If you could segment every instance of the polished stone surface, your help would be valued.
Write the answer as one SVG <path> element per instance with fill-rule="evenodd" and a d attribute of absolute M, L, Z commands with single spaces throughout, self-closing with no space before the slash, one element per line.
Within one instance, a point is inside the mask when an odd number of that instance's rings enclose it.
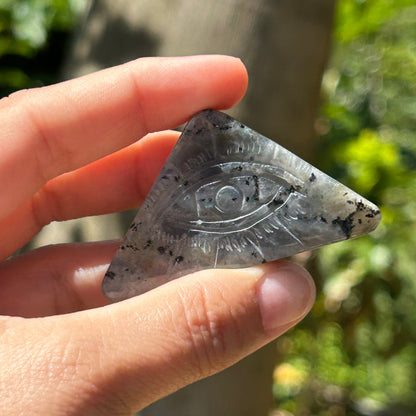
<path fill-rule="evenodd" d="M 381 218 L 379 209 L 372 203 L 277 144 L 223 113 L 207 110 L 196 114 L 189 122 L 142 206 L 136 216 L 106 274 L 102 286 L 104 294 L 112 301 L 119 301 L 145 292 L 170 280 L 201 269 L 245 267 L 278 259 L 367 233 L 375 229 Z"/>

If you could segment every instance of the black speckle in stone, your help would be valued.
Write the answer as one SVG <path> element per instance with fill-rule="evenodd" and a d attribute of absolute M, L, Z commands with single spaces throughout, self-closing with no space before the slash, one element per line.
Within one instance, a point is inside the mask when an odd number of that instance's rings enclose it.
<path fill-rule="evenodd" d="M 362 201 L 358 201 L 357 203 L 356 201 L 356 210 L 359 211 L 363 211 L 365 209 L 365 205 Z"/>
<path fill-rule="evenodd" d="M 160 254 L 164 254 L 165 252 L 165 248 L 162 246 L 161 246 L 157 248 L 157 250 Z"/>
<path fill-rule="evenodd" d="M 232 200 L 234 203 L 238 198 L 237 197 L 233 197 Z"/>
<path fill-rule="evenodd" d="M 161 179 L 167 180 L 168 178 L 168 176 L 167 175 L 163 175 L 162 177 L 161 175 Z"/>
<path fill-rule="evenodd" d="M 294 185 L 296 186 L 291 185 L 289 189 L 289 193 L 293 193 L 301 190 L 301 186 L 299 185 Z"/>
<path fill-rule="evenodd" d="M 241 146 L 238 148 L 239 152 L 242 152 L 243 150 L 243 148 Z"/>
<path fill-rule="evenodd" d="M 105 277 L 106 277 L 112 280 L 115 278 L 115 273 L 111 271 L 107 271 L 105 275 Z"/>
<path fill-rule="evenodd" d="M 294 186 L 292 184 L 287 190 L 288 194 L 291 194 L 295 192 L 296 190 Z"/>
<path fill-rule="evenodd" d="M 256 252 L 252 252 L 251 255 L 256 258 L 258 257 L 256 256 L 258 256 Z"/>
<path fill-rule="evenodd" d="M 314 173 L 312 173 L 309 178 L 309 182 L 314 182 L 316 179 L 316 177 Z"/>
<path fill-rule="evenodd" d="M 262 260 L 262 264 L 267 263 L 267 260 L 263 258 Z"/>
<path fill-rule="evenodd" d="M 247 201 L 245 202 L 249 202 L 250 198 L 248 195 L 245 200 Z"/>
<path fill-rule="evenodd" d="M 240 128 L 244 129 L 245 127 L 245 125 L 241 124 L 240 123 Z"/>
<path fill-rule="evenodd" d="M 339 225 L 348 240 L 351 236 L 352 230 L 354 228 L 353 219 L 355 212 L 348 215 L 344 220 L 339 217 L 338 217 L 332 221 L 332 224 L 337 225 Z"/>
<path fill-rule="evenodd" d="M 173 255 L 173 253 L 170 249 L 168 253 L 170 254 L 168 255 L 172 257 Z"/>
<path fill-rule="evenodd" d="M 174 176 L 174 178 L 175 182 L 179 182 L 179 178 L 180 180 L 179 176 Z"/>
<path fill-rule="evenodd" d="M 283 204 L 284 202 L 284 200 L 278 197 L 273 200 L 273 204 L 277 206 Z"/>
<path fill-rule="evenodd" d="M 365 215 L 365 217 L 369 218 L 373 218 L 381 213 L 379 212 L 381 211 L 377 210 L 369 209 L 370 212 Z M 359 210 L 357 206 L 357 211 L 361 211 L 364 210 L 365 207 L 364 204 L 362 208 L 361 206 Z"/>
<path fill-rule="evenodd" d="M 135 245 L 131 244 L 127 244 L 125 247 L 134 251 L 138 251 L 139 250 Z M 145 248 L 149 247 L 147 246 L 143 247 Z"/>
<path fill-rule="evenodd" d="M 124 250 L 125 248 L 124 244 L 123 246 L 122 244 L 120 247 L 121 250 Z"/>
<path fill-rule="evenodd" d="M 250 162 L 254 161 L 254 156 L 250 156 L 249 159 L 249 161 L 252 161 Z"/>
<path fill-rule="evenodd" d="M 124 271 L 127 272 L 129 271 L 129 268 L 125 268 Z"/>
<path fill-rule="evenodd" d="M 362 224 L 362 220 L 360 219 L 358 219 L 358 223 L 361 224 Z"/>
<path fill-rule="evenodd" d="M 139 225 L 141 224 L 137 224 L 133 222 L 130 227 L 130 229 L 134 231 L 135 232 L 139 231 L 138 230 L 138 225 Z"/>
<path fill-rule="evenodd" d="M 371 212 L 372 216 L 369 216 L 369 214 L 365 215 L 368 217 L 373 218 L 373 217 L 378 215 L 381 213 L 379 212 L 381 211 L 377 210 L 370 209 L 370 214 Z"/>
<path fill-rule="evenodd" d="M 182 184 L 185 186 L 187 186 L 189 183 L 189 181 L 186 181 Z"/>
<path fill-rule="evenodd" d="M 249 180 L 245 180 L 245 183 L 248 187 L 250 184 Z"/>
<path fill-rule="evenodd" d="M 177 263 L 181 263 L 184 259 L 183 256 L 178 256 L 175 258 L 175 262 Z"/>
<path fill-rule="evenodd" d="M 355 203 L 351 200 L 347 200 L 347 203 L 349 204 L 353 204 Z"/>
<path fill-rule="evenodd" d="M 196 130 L 195 134 L 197 135 L 201 133 L 203 130 L 204 129 L 199 128 L 201 129 Z"/>
<path fill-rule="evenodd" d="M 322 216 L 320 216 L 320 220 L 325 223 L 327 223 L 327 220 Z"/>
<path fill-rule="evenodd" d="M 149 248 L 152 244 L 152 240 L 147 240 L 146 245 L 145 243 L 144 249 L 145 249 Z"/>

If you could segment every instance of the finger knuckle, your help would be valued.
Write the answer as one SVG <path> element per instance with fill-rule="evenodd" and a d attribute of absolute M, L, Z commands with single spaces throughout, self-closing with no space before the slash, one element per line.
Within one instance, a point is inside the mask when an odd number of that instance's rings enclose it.
<path fill-rule="evenodd" d="M 237 321 L 234 316 L 233 310 L 223 297 L 219 288 L 214 294 L 212 290 L 208 291 L 203 285 L 197 283 L 192 286 L 192 290 L 188 290 L 181 295 L 184 311 L 186 336 L 193 352 L 195 367 L 199 369 L 201 377 L 205 377 L 224 368 L 230 361 L 230 359 L 242 343 L 242 333 Z"/>
<path fill-rule="evenodd" d="M 33 149 L 33 157 L 37 164 L 37 175 L 44 184 L 54 176 L 56 171 L 67 171 L 70 165 L 73 155 L 69 149 L 64 145 L 64 141 L 54 135 L 51 126 L 50 120 L 53 120 L 52 113 L 54 109 L 50 107 L 50 113 L 39 111 L 39 103 L 43 101 L 44 97 L 49 98 L 45 92 L 40 93 L 40 88 L 21 90 L 14 93 L 7 97 L 7 107 L 14 108 L 18 116 L 21 120 L 21 124 L 27 126 L 27 131 L 32 132 L 27 137 L 28 143 Z"/>

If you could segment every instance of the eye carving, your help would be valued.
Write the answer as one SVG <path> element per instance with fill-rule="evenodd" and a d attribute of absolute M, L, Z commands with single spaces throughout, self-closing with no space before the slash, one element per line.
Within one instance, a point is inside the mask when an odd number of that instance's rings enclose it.
<path fill-rule="evenodd" d="M 237 233 L 252 227 L 280 209 L 296 191 L 294 186 L 281 177 L 278 170 L 271 166 L 264 166 L 257 164 L 231 162 L 218 166 L 210 167 L 200 172 L 197 177 L 188 179 L 188 186 L 182 188 L 173 201 L 170 207 L 165 206 L 155 215 L 162 219 L 163 227 L 166 231 L 174 235 L 183 231 L 225 234 Z M 295 183 L 300 181 L 292 178 Z"/>

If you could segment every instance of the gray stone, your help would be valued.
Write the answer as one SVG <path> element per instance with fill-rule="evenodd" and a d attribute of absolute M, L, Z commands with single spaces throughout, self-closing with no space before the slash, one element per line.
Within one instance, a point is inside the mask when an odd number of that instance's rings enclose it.
<path fill-rule="evenodd" d="M 381 218 L 380 210 L 373 204 L 279 145 L 223 113 L 207 110 L 197 114 L 190 120 L 134 220 L 106 274 L 102 286 L 104 294 L 112 301 L 118 301 L 143 293 L 180 276 L 206 268 L 239 268 L 267 262 L 332 243 L 362 235 L 375 229 Z"/>

